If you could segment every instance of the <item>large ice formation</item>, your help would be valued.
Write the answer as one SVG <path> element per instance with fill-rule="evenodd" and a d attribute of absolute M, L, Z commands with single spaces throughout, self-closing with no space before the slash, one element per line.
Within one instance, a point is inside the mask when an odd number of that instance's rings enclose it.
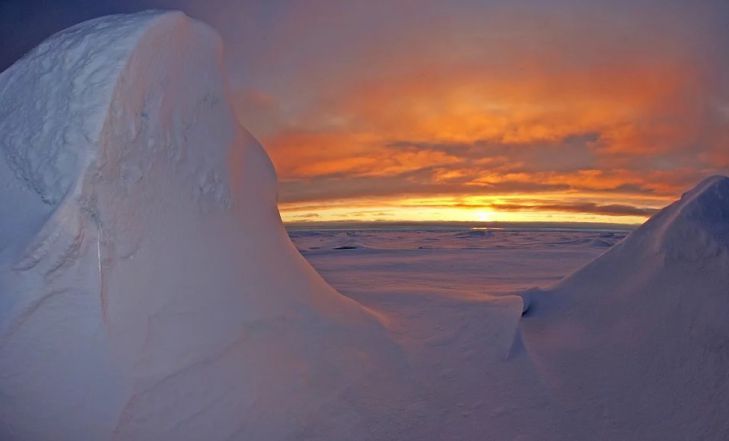
<path fill-rule="evenodd" d="M 1 74 L 0 84 L 0 440 L 117 440 L 335 439 L 339 423 L 349 433 L 366 433 L 367 415 L 349 393 L 354 386 L 393 369 L 382 369 L 394 349 L 376 318 L 364 308 L 330 288 L 291 245 L 276 209 L 276 179 L 270 160 L 255 140 L 238 124 L 226 94 L 221 43 L 214 30 L 177 12 L 147 12 L 94 19 L 56 34 Z"/>

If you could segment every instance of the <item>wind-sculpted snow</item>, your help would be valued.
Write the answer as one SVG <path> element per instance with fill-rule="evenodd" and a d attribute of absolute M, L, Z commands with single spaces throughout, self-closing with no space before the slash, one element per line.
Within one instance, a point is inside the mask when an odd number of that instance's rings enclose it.
<path fill-rule="evenodd" d="M 567 278 L 552 290 L 528 292 L 528 308 L 522 326 L 526 347 L 542 373 L 578 424 L 567 425 L 575 439 L 683 440 L 688 439 L 721 440 L 729 438 L 729 308 L 729 177 L 714 177 L 708 179 L 661 212 L 604 255 Z"/>
<path fill-rule="evenodd" d="M 388 405 L 363 411 L 370 404 L 349 391 L 399 371 L 400 355 L 374 315 L 329 287 L 309 266 L 289 242 L 276 209 L 276 181 L 271 162 L 256 141 L 238 125 L 227 98 L 219 38 L 210 28 L 179 13 L 148 12 L 129 16 L 111 16 L 83 23 L 52 37 L 0 76 L 0 241 L 0 440 L 156 440 L 297 439 L 303 434 L 312 439 L 337 439 L 344 429 L 366 436 L 372 419 L 387 419 Z M 381 399 L 396 391 L 398 381 L 390 381 Z"/>
<path fill-rule="evenodd" d="M 89 150 L 98 141 L 117 78 L 125 64 L 125 55 L 138 40 L 143 29 L 140 23 L 153 20 L 154 14 L 146 13 L 136 17 L 120 16 L 91 21 L 64 31 L 46 41 L 0 75 L 0 185 L 4 191 L 0 195 L 0 248 L 5 249 L 11 244 L 21 247 L 34 228 L 38 227 L 74 184 Z"/>

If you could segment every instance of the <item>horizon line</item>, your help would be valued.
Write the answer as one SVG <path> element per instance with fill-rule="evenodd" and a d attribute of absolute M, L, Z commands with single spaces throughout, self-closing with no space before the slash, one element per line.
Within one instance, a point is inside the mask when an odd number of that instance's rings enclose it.
<path fill-rule="evenodd" d="M 632 230 L 640 227 L 643 223 L 625 223 L 566 221 L 492 221 L 488 222 L 470 221 L 396 221 L 383 220 L 363 221 L 338 220 L 330 221 L 283 221 L 284 226 L 288 229 L 342 228 L 346 227 L 350 228 L 401 227 L 429 227 L 477 228 L 489 228 L 493 229 L 506 228 L 556 228 L 587 229 Z"/>

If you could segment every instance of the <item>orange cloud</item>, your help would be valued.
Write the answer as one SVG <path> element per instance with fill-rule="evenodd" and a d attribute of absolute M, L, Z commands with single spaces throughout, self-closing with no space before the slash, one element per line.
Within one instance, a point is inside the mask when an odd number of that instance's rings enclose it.
<path fill-rule="evenodd" d="M 552 21 L 546 29 L 521 24 L 473 28 L 470 19 L 459 17 L 460 29 L 441 23 L 426 32 L 405 28 L 400 36 L 353 53 L 330 74 L 317 69 L 304 73 L 297 83 L 306 93 L 288 89 L 296 98 L 279 104 L 278 123 L 259 132 L 273 159 L 281 180 L 282 209 L 306 216 L 302 203 L 331 204 L 330 216 L 345 216 L 346 208 L 370 204 L 378 209 L 358 209 L 361 215 L 414 216 L 414 211 L 398 211 L 399 205 L 410 207 L 409 201 L 426 198 L 530 197 L 532 205 L 492 204 L 485 208 L 515 213 L 532 212 L 573 218 L 580 208 L 586 216 L 632 216 L 631 221 L 645 216 L 707 174 L 729 172 L 729 114 L 725 92 L 716 90 L 716 74 L 684 31 L 641 27 L 649 14 L 630 26 L 612 16 L 604 25 L 594 21 L 599 14 L 586 8 L 585 21 Z M 269 108 L 277 108 L 271 99 L 252 96 Z M 499 13 L 514 20 L 518 14 L 506 8 Z M 449 215 L 457 216 L 442 207 L 459 208 L 453 200 L 440 207 Z M 662 12 L 656 21 L 672 19 Z M 252 97 L 248 102 L 256 110 Z"/>

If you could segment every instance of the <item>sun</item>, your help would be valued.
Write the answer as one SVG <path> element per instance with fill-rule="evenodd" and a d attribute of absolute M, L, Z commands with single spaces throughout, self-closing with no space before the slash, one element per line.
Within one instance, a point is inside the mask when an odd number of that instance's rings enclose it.
<path fill-rule="evenodd" d="M 480 210 L 475 212 L 475 216 L 477 221 L 482 222 L 490 222 L 494 220 L 494 213 L 489 211 Z"/>

